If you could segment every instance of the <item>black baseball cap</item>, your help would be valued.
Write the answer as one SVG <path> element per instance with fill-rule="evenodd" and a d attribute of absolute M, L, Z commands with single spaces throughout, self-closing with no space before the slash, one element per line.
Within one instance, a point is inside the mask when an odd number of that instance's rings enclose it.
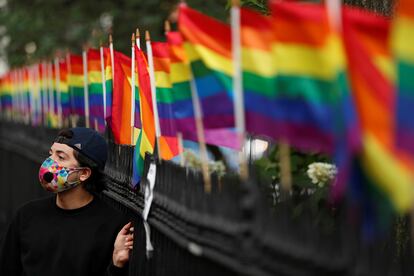
<path fill-rule="evenodd" d="M 102 137 L 99 133 L 92 129 L 83 127 L 77 127 L 75 128 L 70 128 L 63 132 L 70 133 L 71 138 L 65 137 L 68 135 L 58 135 L 55 140 L 56 144 L 57 143 L 65 144 L 71 147 L 78 152 L 97 164 L 98 168 L 103 171 L 107 158 L 108 153 L 106 140 Z"/>

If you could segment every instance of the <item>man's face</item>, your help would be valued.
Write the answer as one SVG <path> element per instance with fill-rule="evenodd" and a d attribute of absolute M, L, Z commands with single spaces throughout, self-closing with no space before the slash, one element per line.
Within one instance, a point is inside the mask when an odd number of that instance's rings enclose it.
<path fill-rule="evenodd" d="M 56 162 L 61 166 L 68 168 L 74 168 L 79 167 L 79 164 L 74 155 L 74 150 L 70 147 L 64 144 L 56 143 L 54 143 L 49 151 L 50 157 L 52 159 Z"/>
<path fill-rule="evenodd" d="M 70 147 L 64 144 L 58 143 L 54 143 L 49 152 L 51 160 L 52 159 L 60 165 L 66 168 L 78 168 L 80 165 L 76 159 L 74 155 L 74 150 Z M 68 182 L 74 182 L 78 180 L 85 181 L 90 175 L 92 171 L 88 168 L 85 168 L 78 170 L 74 173 L 69 174 L 68 178 Z"/>

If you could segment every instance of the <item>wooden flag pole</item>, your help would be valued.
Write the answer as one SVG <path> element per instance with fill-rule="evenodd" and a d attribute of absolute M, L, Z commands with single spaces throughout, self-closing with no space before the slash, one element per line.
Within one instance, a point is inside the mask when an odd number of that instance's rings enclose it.
<path fill-rule="evenodd" d="M 23 83 L 22 69 L 17 69 L 17 73 L 18 85 L 20 101 L 20 107 L 21 119 L 24 124 L 26 124 L 25 111 L 26 111 L 25 102 Z"/>
<path fill-rule="evenodd" d="M 103 107 L 104 123 L 106 127 L 106 104 L 107 106 L 106 99 L 107 95 L 106 88 L 105 68 L 104 51 L 104 50 L 101 42 L 100 45 L 100 56 L 101 74 L 102 85 L 103 95 Z"/>
<path fill-rule="evenodd" d="M 62 110 L 61 99 L 60 80 L 60 73 L 59 62 L 59 58 L 55 58 L 54 62 L 55 70 L 55 84 L 57 96 L 57 102 L 58 120 L 58 127 L 61 128 L 62 128 Z"/>
<path fill-rule="evenodd" d="M 52 62 L 49 62 L 48 65 L 47 69 L 48 73 L 48 83 L 49 101 L 49 113 L 51 126 L 53 127 L 54 121 L 54 107 L 53 82 L 53 67 Z"/>
<path fill-rule="evenodd" d="M 111 69 L 112 77 L 112 81 L 114 82 L 114 53 L 113 41 L 112 34 L 109 34 L 109 47 L 110 51 L 111 63 L 112 71 Z"/>
<path fill-rule="evenodd" d="M 131 134 L 131 145 L 134 145 L 134 136 L 135 116 L 135 86 L 136 82 L 135 77 L 136 76 L 135 71 L 135 35 L 136 34 L 132 33 L 131 40 L 131 108 L 130 112 L 131 116 L 130 118 Z"/>
<path fill-rule="evenodd" d="M 198 94 L 197 88 L 191 68 L 191 66 L 189 63 L 190 68 L 189 69 L 190 76 L 190 86 L 192 98 L 192 102 L 194 111 L 194 117 L 196 126 L 196 130 L 197 138 L 200 148 L 201 163 L 202 167 L 202 171 L 204 183 L 204 190 L 206 193 L 210 193 L 212 188 L 211 181 L 211 177 L 209 172 L 208 163 L 208 159 L 207 146 L 206 146 L 204 130 L 202 118 L 203 118 L 200 100 Z"/>
<path fill-rule="evenodd" d="M 184 156 L 183 155 L 184 151 L 183 140 L 183 136 L 181 132 L 177 132 L 178 149 L 178 153 L 180 157 L 180 164 L 183 168 L 185 164 Z M 164 24 L 164 34 L 167 35 L 171 30 L 171 25 L 169 21 L 165 19 Z"/>
<path fill-rule="evenodd" d="M 342 30 L 342 13 L 341 11 L 342 7 L 341 0 L 325 0 L 325 3 L 330 23 L 334 30 L 341 32 Z"/>
<path fill-rule="evenodd" d="M 169 21 L 167 20 L 165 20 L 164 23 L 164 29 L 165 35 L 171 31 L 171 25 Z"/>
<path fill-rule="evenodd" d="M 43 124 L 46 128 L 47 126 L 48 107 L 48 95 L 46 94 L 47 88 L 46 90 L 47 84 L 46 85 L 47 77 L 46 72 L 47 67 L 45 61 L 43 61 L 41 65 L 42 67 L 42 92 L 43 90 L 42 97 L 42 104 Z"/>
<path fill-rule="evenodd" d="M 135 36 L 136 42 L 137 47 L 140 49 L 141 49 L 141 45 L 140 34 L 139 28 L 136 28 Z"/>
<path fill-rule="evenodd" d="M 35 110 L 34 117 L 35 115 L 35 123 L 36 125 L 40 124 L 39 118 L 40 108 L 39 101 L 40 97 L 39 88 L 39 76 L 38 74 L 39 70 L 39 66 L 38 64 L 34 64 L 32 68 L 32 73 L 34 84 L 35 89 L 34 90 L 34 96 L 33 103 Z"/>
<path fill-rule="evenodd" d="M 25 69 L 27 73 L 28 78 L 27 80 L 28 86 L 27 84 L 29 96 L 28 101 L 28 125 L 29 123 L 32 127 L 33 125 L 33 91 L 34 87 L 32 79 L 31 68 L 30 66 L 27 66 Z M 0 103 L 1 105 L 1 100 Z M 1 113 L 1 109 L 0 111 Z"/>
<path fill-rule="evenodd" d="M 244 99 L 242 81 L 243 83 L 242 76 L 241 44 L 240 23 L 240 0 L 232 0 L 231 17 L 231 28 L 232 50 L 233 71 L 234 71 L 233 79 L 234 101 L 235 125 L 239 143 L 241 148 L 239 152 L 240 171 L 240 175 L 243 181 L 246 181 L 248 177 L 248 169 L 247 160 L 245 155 L 242 149 L 244 145 L 245 139 L 245 120 Z"/>
<path fill-rule="evenodd" d="M 280 141 L 279 146 L 279 155 L 280 173 L 280 177 L 281 185 L 282 189 L 286 192 L 290 192 L 291 190 L 292 184 L 291 167 L 290 152 L 290 148 L 289 144 L 285 141 Z"/>
<path fill-rule="evenodd" d="M 154 118 L 155 129 L 156 139 L 156 145 L 157 149 L 158 159 L 160 161 L 162 157 L 161 147 L 160 144 L 161 132 L 159 118 L 158 114 L 158 110 L 156 94 L 155 74 L 154 70 L 153 55 L 151 42 L 150 35 L 149 31 L 146 31 L 145 34 L 146 46 L 148 59 L 149 71 L 150 80 L 151 92 L 153 110 Z"/>
<path fill-rule="evenodd" d="M 183 141 L 183 137 L 181 132 L 177 132 L 178 149 L 179 154 L 180 158 L 180 164 L 183 168 L 185 164 L 184 159 L 184 155 L 183 157 L 184 152 Z"/>
<path fill-rule="evenodd" d="M 114 84 L 115 81 L 114 74 L 115 70 L 114 65 L 114 52 L 113 41 L 112 34 L 109 34 L 109 45 L 110 51 L 111 63 L 112 71 L 111 69 L 112 76 L 112 80 Z M 118 144 L 118 157 L 120 157 L 121 153 L 121 148 Z"/>
<path fill-rule="evenodd" d="M 73 129 L 76 125 L 76 122 L 74 114 L 72 112 L 74 104 L 74 101 L 73 94 L 70 90 L 70 82 L 72 73 L 71 70 L 72 69 L 71 66 L 70 54 L 71 53 L 67 52 L 66 57 L 67 66 L 68 76 L 68 85 L 70 101 L 71 106 L 70 119 L 71 126 Z"/>
<path fill-rule="evenodd" d="M 82 53 L 83 64 L 84 84 L 84 100 L 85 120 L 85 125 L 88 129 L 90 126 L 89 117 L 89 100 L 88 81 L 88 75 L 87 56 L 87 49 L 85 46 L 84 49 Z"/>
<path fill-rule="evenodd" d="M 36 106 L 37 112 L 37 124 L 40 125 L 42 124 L 42 118 L 41 114 L 42 108 L 42 102 L 40 90 L 41 88 L 40 74 L 39 70 L 40 64 L 36 64 L 35 66 L 34 73 L 35 71 L 36 84 L 37 98 L 36 102 L 37 108 Z"/>

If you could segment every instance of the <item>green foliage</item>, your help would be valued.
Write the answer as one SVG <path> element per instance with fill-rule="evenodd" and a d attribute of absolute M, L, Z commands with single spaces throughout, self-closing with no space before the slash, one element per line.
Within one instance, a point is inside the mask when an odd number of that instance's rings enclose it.
<path fill-rule="evenodd" d="M 300 216 L 304 213 L 310 213 L 314 219 L 315 225 L 318 225 L 327 232 L 333 232 L 334 222 L 335 208 L 329 205 L 329 184 L 321 187 L 311 182 L 307 175 L 308 165 L 315 162 L 332 163 L 331 159 L 323 154 L 315 153 L 304 153 L 291 148 L 291 156 L 292 192 L 289 198 L 292 205 L 291 212 L 292 219 Z M 260 183 L 264 193 L 266 194 L 275 212 L 277 212 L 279 204 L 287 200 L 281 195 L 280 178 L 279 147 L 276 144 L 270 151 L 268 155 L 254 162 L 256 173 Z"/>
<path fill-rule="evenodd" d="M 40 60 L 54 57 L 57 50 L 69 50 L 76 53 L 80 53 L 83 46 L 98 47 L 101 41 L 107 44 L 108 34 L 112 30 L 114 41 L 114 46 L 116 50 L 126 53 L 130 52 L 130 37 L 137 27 L 142 31 L 149 30 L 153 40 L 164 40 L 163 23 L 177 7 L 178 1 L 154 0 L 149 1 L 119 0 L 115 1 L 107 0 L 94 1 L 88 0 L 9 0 L 7 6 L 0 8 L 0 26 L 5 26 L 6 32 L 1 37 L 9 37 L 10 41 L 6 48 L 9 64 L 13 67 Z M 195 0 L 188 0 L 188 5 L 209 15 L 223 20 L 227 18 L 227 11 L 225 10 L 226 0 L 211 1 Z M 36 45 L 36 51 L 28 56 L 24 46 L 33 41 Z M 169 18 L 173 21 L 177 18 Z"/>
<path fill-rule="evenodd" d="M 114 46 L 118 50 L 127 54 L 130 50 L 130 36 L 137 26 L 142 31 L 149 30 L 153 40 L 164 40 L 163 22 L 168 18 L 175 23 L 174 11 L 177 6 L 178 0 L 173 1 L 161 0 L 142 1 L 128 0 L 102 0 L 98 1 L 86 0 L 9 0 L 6 5 L 0 8 L 0 28 L 7 30 L 0 32 L 0 42 L 9 40 L 6 50 L 9 63 L 12 67 L 54 57 L 57 50 L 69 50 L 76 53 L 80 53 L 83 46 L 98 47 L 100 42 L 107 43 L 108 33 L 112 31 L 114 39 Z M 231 0 L 218 0 L 214 1 L 196 0 L 188 0 L 187 4 L 191 7 L 218 19 L 227 21 Z M 366 7 L 384 14 L 390 14 L 394 0 L 344 0 L 347 4 Z M 251 8 L 268 15 L 267 0 L 241 0 L 242 6 Z M 28 54 L 24 48 L 31 42 L 36 44 L 36 51 Z"/>

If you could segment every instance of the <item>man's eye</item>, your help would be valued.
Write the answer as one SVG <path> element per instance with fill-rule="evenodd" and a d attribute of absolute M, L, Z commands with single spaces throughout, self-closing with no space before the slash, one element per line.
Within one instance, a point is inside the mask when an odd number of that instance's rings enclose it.
<path fill-rule="evenodd" d="M 59 160 L 64 160 L 64 157 L 62 156 L 58 156 L 59 158 Z"/>

